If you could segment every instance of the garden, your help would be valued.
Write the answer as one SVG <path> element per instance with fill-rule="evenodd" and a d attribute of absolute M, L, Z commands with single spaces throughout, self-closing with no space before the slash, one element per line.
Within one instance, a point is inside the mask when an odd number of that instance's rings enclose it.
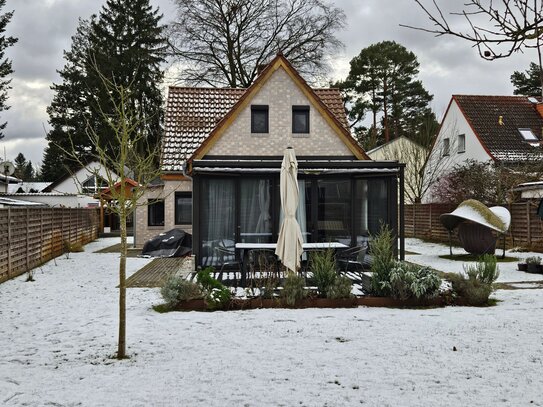
<path fill-rule="evenodd" d="M 264 308 L 339 308 L 360 306 L 410 307 L 455 305 L 486 306 L 495 303 L 490 298 L 494 283 L 499 275 L 497 258 L 493 255 L 479 256 L 476 261 L 465 264 L 462 272 L 442 272 L 407 261 L 396 261 L 394 253 L 395 238 L 388 227 L 382 226 L 380 232 L 371 239 L 371 265 L 369 270 L 361 270 L 353 273 L 340 271 L 332 249 L 310 253 L 306 271 L 297 273 L 289 272 L 282 277 L 279 273 L 269 271 L 269 267 L 263 267 L 269 272 L 253 273 L 246 288 L 230 287 L 214 277 L 218 274 L 211 266 L 198 271 L 192 280 L 178 275 L 171 276 L 160 291 L 165 302 L 154 307 L 156 311 L 163 312 L 175 310 L 194 310 L 207 311 Z"/>

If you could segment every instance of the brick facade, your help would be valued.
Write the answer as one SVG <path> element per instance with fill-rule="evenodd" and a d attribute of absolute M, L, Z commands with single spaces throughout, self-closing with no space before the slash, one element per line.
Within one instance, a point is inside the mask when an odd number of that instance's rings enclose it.
<path fill-rule="evenodd" d="M 292 105 L 310 105 L 309 100 L 283 68 L 279 68 L 265 83 L 246 108 L 245 107 L 208 152 L 208 155 L 275 156 L 281 156 L 285 148 L 289 146 L 294 148 L 297 155 L 330 156 L 352 156 L 353 154 L 314 106 L 310 106 L 310 134 L 292 134 Z M 251 105 L 269 105 L 269 134 L 251 134 Z"/>

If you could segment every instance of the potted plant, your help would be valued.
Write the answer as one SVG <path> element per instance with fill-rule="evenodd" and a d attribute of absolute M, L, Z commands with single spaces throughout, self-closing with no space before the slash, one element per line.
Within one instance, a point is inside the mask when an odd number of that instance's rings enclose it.
<path fill-rule="evenodd" d="M 526 259 L 527 267 L 527 272 L 532 273 L 536 273 L 540 274 L 543 273 L 543 267 L 541 264 L 541 257 L 537 256 L 532 256 L 534 257 L 529 257 Z"/>
<path fill-rule="evenodd" d="M 521 271 L 526 272 L 528 267 L 527 262 L 525 261 L 517 263 L 518 269 L 518 271 Z"/>

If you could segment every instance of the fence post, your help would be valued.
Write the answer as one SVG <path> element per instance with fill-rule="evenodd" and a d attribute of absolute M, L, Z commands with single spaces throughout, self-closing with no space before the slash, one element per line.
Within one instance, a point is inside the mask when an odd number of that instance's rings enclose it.
<path fill-rule="evenodd" d="M 9 280 L 11 277 L 11 209 L 9 206 L 7 211 L 8 217 L 7 216 L 8 235 L 7 256 L 7 263 L 8 261 L 7 270 L 7 276 Z"/>
<path fill-rule="evenodd" d="M 433 224 L 432 220 L 433 214 L 432 208 L 433 210 L 433 204 L 430 204 L 429 209 L 429 215 L 430 225 L 429 223 L 430 237 L 434 236 L 433 235 Z"/>
<path fill-rule="evenodd" d="M 532 243 L 531 234 L 531 223 L 530 218 L 531 220 L 530 209 L 530 201 L 526 201 L 526 206 L 527 232 L 527 242 L 530 247 Z"/>
<path fill-rule="evenodd" d="M 30 268 L 29 265 L 29 242 L 30 228 L 29 223 L 30 225 L 30 212 L 28 206 L 26 209 L 26 237 L 27 235 L 26 242 L 26 269 L 28 272 Z"/>

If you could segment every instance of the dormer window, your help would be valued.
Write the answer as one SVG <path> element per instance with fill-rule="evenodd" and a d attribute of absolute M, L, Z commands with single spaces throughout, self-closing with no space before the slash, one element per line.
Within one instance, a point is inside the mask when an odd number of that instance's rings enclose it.
<path fill-rule="evenodd" d="M 251 133 L 269 133 L 269 105 L 251 105 Z"/>
<path fill-rule="evenodd" d="M 310 133 L 309 118 L 310 110 L 309 106 L 292 106 L 292 133 Z"/>

